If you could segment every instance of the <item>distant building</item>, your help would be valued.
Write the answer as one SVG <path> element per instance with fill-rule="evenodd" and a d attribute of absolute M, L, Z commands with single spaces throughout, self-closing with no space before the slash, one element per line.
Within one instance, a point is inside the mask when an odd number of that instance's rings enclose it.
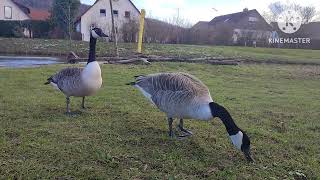
<path fill-rule="evenodd" d="M 0 3 L 0 20 L 11 21 L 18 21 L 29 20 L 30 18 L 29 13 L 30 15 L 30 9 L 29 9 L 26 7 L 11 0 L 1 0 Z"/>
<path fill-rule="evenodd" d="M 210 28 L 209 22 L 207 21 L 200 21 L 198 22 L 194 25 L 193 25 L 191 29 L 195 31 L 200 30 L 201 30 L 205 29 Z"/>
<path fill-rule="evenodd" d="M 90 29 L 93 27 L 98 27 L 106 31 L 108 35 L 112 35 L 112 26 L 111 11 L 110 4 L 109 0 L 97 0 L 94 4 L 81 15 L 80 15 L 76 21 L 76 31 L 81 32 L 82 36 L 82 40 L 86 41 L 90 41 Z M 128 23 L 132 20 L 138 22 L 139 20 L 140 12 L 132 2 L 131 0 L 112 0 L 114 21 L 117 34 L 120 41 L 124 38 L 121 37 L 123 36 L 121 28 L 122 28 L 123 24 Z"/>
<path fill-rule="evenodd" d="M 256 44 L 257 42 L 263 43 L 267 43 L 267 39 L 272 36 L 272 28 L 259 13 L 256 9 L 251 10 L 245 9 L 242 12 L 234 13 L 220 16 L 216 17 L 209 22 L 199 22 L 190 29 L 194 32 L 208 32 L 207 39 L 211 37 L 211 42 L 218 41 L 217 39 L 221 40 L 221 42 L 223 37 L 229 42 L 233 44 L 250 45 Z"/>
<path fill-rule="evenodd" d="M 320 22 L 310 22 L 310 23 L 303 25 L 302 26 L 301 30 L 304 32 L 305 36 L 311 38 L 311 40 L 313 40 L 320 41 Z"/>
<path fill-rule="evenodd" d="M 214 43 L 213 37 L 214 33 L 214 26 L 211 26 L 208 21 L 200 21 L 190 28 L 191 42 L 195 43 L 196 44 L 210 44 Z"/>

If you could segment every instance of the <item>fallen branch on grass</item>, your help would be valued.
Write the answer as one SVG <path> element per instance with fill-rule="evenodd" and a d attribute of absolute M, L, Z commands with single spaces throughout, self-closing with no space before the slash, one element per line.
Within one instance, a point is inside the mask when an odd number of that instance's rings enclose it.
<path fill-rule="evenodd" d="M 198 58 L 189 58 L 191 59 L 173 57 L 153 57 L 148 59 L 149 62 L 178 62 L 195 63 L 206 63 L 214 65 L 238 65 L 239 63 L 239 61 L 234 58 L 218 58 L 214 57 Z"/>
<path fill-rule="evenodd" d="M 106 65 L 107 64 L 143 64 L 147 65 L 152 64 L 145 58 L 134 58 L 125 60 L 113 61 L 107 61 Z"/>
<path fill-rule="evenodd" d="M 197 63 L 205 63 L 215 65 L 237 65 L 239 64 L 239 60 L 234 59 L 236 58 L 224 57 L 204 57 L 196 58 L 176 57 L 165 57 L 153 55 L 132 55 L 134 56 L 124 57 L 97 57 L 96 59 L 99 61 L 104 61 L 106 65 L 107 64 L 151 64 L 151 62 L 176 62 Z M 85 58 L 80 58 L 76 59 L 72 59 L 67 62 L 74 61 L 78 62 L 83 61 L 87 61 L 87 59 Z"/>

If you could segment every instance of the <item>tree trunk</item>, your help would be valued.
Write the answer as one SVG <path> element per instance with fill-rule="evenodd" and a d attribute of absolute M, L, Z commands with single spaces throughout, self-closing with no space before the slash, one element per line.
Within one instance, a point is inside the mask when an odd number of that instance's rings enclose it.
<path fill-rule="evenodd" d="M 119 57 L 118 44 L 117 33 L 115 29 L 114 23 L 114 19 L 113 10 L 112 0 L 109 0 L 111 12 L 112 28 L 112 35 L 111 37 L 115 44 L 116 52 L 117 57 Z"/>

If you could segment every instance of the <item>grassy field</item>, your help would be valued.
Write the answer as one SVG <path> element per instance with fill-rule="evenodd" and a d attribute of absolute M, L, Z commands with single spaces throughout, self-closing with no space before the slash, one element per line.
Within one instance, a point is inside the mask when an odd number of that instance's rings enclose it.
<path fill-rule="evenodd" d="M 0 179 L 73 179 L 202 179 L 206 178 L 233 179 L 297 179 L 305 176 L 309 179 L 318 179 L 320 175 L 320 126 L 319 122 L 320 92 L 320 66 L 264 65 L 221 66 L 179 63 L 155 63 L 149 66 L 137 65 L 102 65 L 104 82 L 103 87 L 97 95 L 87 98 L 88 109 L 80 110 L 81 99 L 71 98 L 72 110 L 77 113 L 72 116 L 65 115 L 65 100 L 62 94 L 43 84 L 47 76 L 66 66 L 60 65 L 36 68 L 18 69 L 0 69 Z M 240 127 L 247 131 L 252 140 L 252 151 L 257 163 L 251 164 L 247 163 L 241 152 L 234 149 L 220 120 L 216 119 L 210 122 L 186 121 L 185 126 L 194 132 L 194 136 L 181 141 L 168 139 L 166 116 L 154 107 L 136 90 L 124 84 L 132 80 L 133 75 L 165 71 L 183 71 L 195 75 L 208 85 L 215 100 L 228 108 Z"/>
<path fill-rule="evenodd" d="M 242 47 L 222 46 L 209 46 L 187 45 L 154 44 L 144 44 L 144 50 L 145 54 L 154 55 L 169 56 L 189 58 L 194 57 L 202 57 L 206 56 L 215 57 L 232 57 L 249 60 L 250 61 L 262 62 L 299 63 L 320 64 L 320 50 L 287 49 L 261 48 Z M 88 43 L 80 41 L 72 41 L 72 47 L 70 47 L 69 41 L 63 40 L 26 39 L 0 38 L 0 54 L 9 54 L 32 55 L 57 56 L 66 56 L 71 50 L 83 57 L 87 57 L 88 47 Z M 97 45 L 97 52 L 98 56 L 113 56 L 115 51 L 112 43 L 107 43 L 100 41 Z M 136 44 L 120 44 L 120 56 L 126 56 L 135 52 L 136 48 Z"/>

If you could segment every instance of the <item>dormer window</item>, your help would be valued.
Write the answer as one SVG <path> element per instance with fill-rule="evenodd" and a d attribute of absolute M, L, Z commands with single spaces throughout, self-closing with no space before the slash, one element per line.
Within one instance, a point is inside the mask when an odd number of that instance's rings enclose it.
<path fill-rule="evenodd" d="M 125 11 L 125 18 L 130 18 L 130 11 Z"/>
<path fill-rule="evenodd" d="M 8 6 L 4 6 L 4 15 L 5 19 L 12 19 L 12 7 Z"/>
<path fill-rule="evenodd" d="M 100 17 L 106 17 L 106 9 L 100 9 Z"/>

